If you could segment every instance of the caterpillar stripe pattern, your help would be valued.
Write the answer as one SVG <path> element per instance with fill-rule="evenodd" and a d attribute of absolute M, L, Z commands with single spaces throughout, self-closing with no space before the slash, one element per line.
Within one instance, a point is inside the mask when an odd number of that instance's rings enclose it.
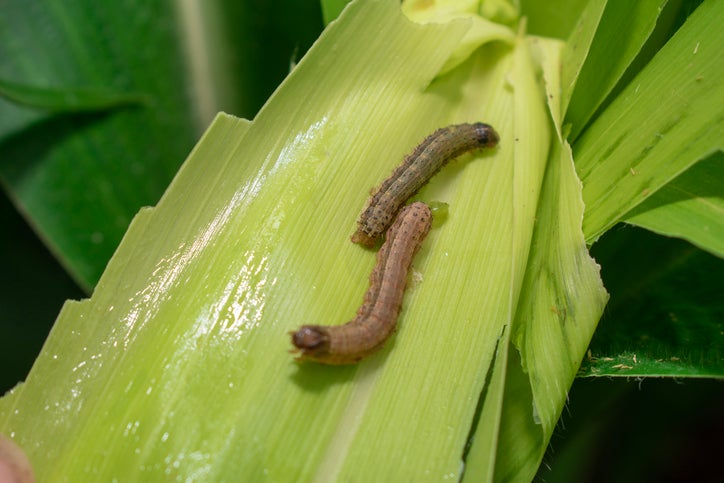
<path fill-rule="evenodd" d="M 436 130 L 417 146 L 413 152 L 406 156 L 403 162 L 373 193 L 365 209 L 360 216 L 357 229 L 351 238 L 353 242 L 368 246 L 373 246 L 394 220 L 397 213 L 410 197 L 414 194 L 449 161 L 467 152 L 483 148 L 490 148 L 496 146 L 500 137 L 489 124 L 477 123 L 453 125 Z"/>
<path fill-rule="evenodd" d="M 310 360 L 326 364 L 352 364 L 381 348 L 395 329 L 397 320 L 401 307 L 409 269 L 413 259 L 430 228 L 432 220 L 430 208 L 422 202 L 415 202 L 402 209 L 387 233 L 385 241 L 378 252 L 376 265 L 370 276 L 370 285 L 363 302 L 355 318 L 346 324 L 337 326 L 305 325 L 290 334 L 295 349 L 291 351 L 299 354 L 297 360 Z"/>

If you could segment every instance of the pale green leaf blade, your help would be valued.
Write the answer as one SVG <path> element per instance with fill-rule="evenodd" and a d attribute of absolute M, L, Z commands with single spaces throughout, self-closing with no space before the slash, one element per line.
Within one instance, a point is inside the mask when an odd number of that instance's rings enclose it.
<path fill-rule="evenodd" d="M 316 476 L 329 475 L 347 481 L 375 460 L 375 469 L 367 473 L 371 479 L 403 479 L 416 474 L 423 479 L 435 474 L 430 469 L 430 461 L 438 461 L 450 450 L 441 476 L 454 479 L 461 469 L 460 458 L 479 393 L 498 344 L 498 337 L 510 319 L 519 289 L 530 243 L 530 231 L 545 159 L 530 155 L 545 152 L 548 139 L 545 122 L 537 129 L 545 119 L 543 109 L 531 110 L 540 97 L 531 71 L 521 72 L 521 64 L 529 63 L 526 50 L 517 47 L 509 56 L 505 47 L 494 45 L 439 81 L 438 90 L 452 94 L 462 82 L 469 93 L 461 110 L 471 116 L 478 105 L 500 132 L 508 133 L 496 157 L 503 163 L 455 165 L 440 174 L 440 183 L 431 183 L 419 195 L 424 199 L 442 199 L 450 202 L 450 215 L 429 249 L 430 260 L 423 285 L 417 288 L 421 299 L 435 298 L 436 305 L 410 304 L 409 318 L 415 322 L 415 331 L 400 331 L 395 340 L 396 349 L 387 358 L 378 383 L 379 389 L 370 402 L 385 407 L 383 412 L 368 411 L 359 426 L 359 436 L 350 443 L 349 436 L 336 437 L 331 447 L 343 446 L 348 452 L 346 459 L 335 451 L 325 460 Z M 383 438 L 395 448 L 418 447 L 415 461 L 423 467 L 400 470 L 399 460 L 409 458 L 397 450 L 381 454 L 377 448 Z M 447 426 L 434 446 L 417 446 L 418 432 L 429 433 L 441 422 Z M 455 393 L 453 403 L 436 390 L 441 383 Z M 449 409 L 432 417 L 427 408 L 441 406 Z M 502 417 L 494 404 L 488 412 L 493 421 Z M 451 418 L 449 411 L 464 409 L 462 419 Z M 453 192 L 450 175 L 456 177 L 464 173 Z M 512 96 L 509 87 L 512 72 L 517 83 Z M 494 453 L 496 436 L 493 432 L 488 448 Z M 465 259 L 456 264 L 454 254 L 458 249 Z M 441 273 L 449 275 L 433 282 L 430 277 Z M 347 435 L 347 425 L 342 425 L 337 434 Z M 471 381 L 471 386 L 460 385 L 461 377 Z M 435 250 L 444 250 L 444 256 L 437 259 Z M 405 421 L 415 421 L 414 433 Z M 474 295 L 476 288 L 485 292 L 486 296 Z M 402 345 L 405 340 L 413 341 L 404 350 Z M 513 119 L 503 114 L 515 112 Z M 452 381 L 457 389 L 447 385 Z M 395 404 L 389 401 L 393 393 Z"/>
<path fill-rule="evenodd" d="M 573 127 L 568 139 L 573 142 L 596 110 L 611 91 L 639 52 L 656 25 L 659 15 L 666 4 L 668 0 L 646 0 L 633 2 L 607 2 L 585 62 L 576 78 L 576 87 L 571 98 L 565 122 Z M 569 41 L 568 46 L 575 45 Z"/>
<path fill-rule="evenodd" d="M 130 480 L 163 478 L 308 480 L 460 478 L 462 452 L 487 376 L 492 373 L 476 444 L 466 478 L 532 476 L 565 398 L 565 393 L 604 296 L 581 235 L 580 188 L 566 150 L 555 141 L 530 47 L 521 35 L 512 46 L 493 42 L 447 75 L 435 78 L 464 35 L 464 22 L 422 27 L 404 22 L 393 2 L 358 2 L 332 26 L 252 124 L 221 115 L 188 160 L 157 209 L 141 212 L 90 301 L 68 304 L 29 382 L 0 402 L 0 426 L 21 441 L 45 475 Z M 436 126 L 470 120 L 488 120 L 503 135 L 498 151 L 468 158 L 448 167 L 418 197 L 449 203 L 449 218 L 432 232 L 414 264 L 424 279 L 408 292 L 398 334 L 384 351 L 355 368 L 297 367 L 290 360 L 286 331 L 306 322 L 340 323 L 353 312 L 362 295 L 373 256 L 347 240 L 369 188 L 380 181 L 409 149 Z M 552 344 L 566 356 L 557 359 L 546 353 L 542 341 Z M 72 443 L 59 447 L 51 442 L 70 439 Z M 541 266 L 551 279 L 536 277 Z M 560 325 L 560 317 L 581 324 Z M 511 329 L 516 347 L 508 345 Z"/>
<path fill-rule="evenodd" d="M 534 245 L 537 249 L 532 255 L 519 309 L 514 342 L 520 347 L 524 370 L 530 374 L 536 415 L 546 436 L 550 436 L 565 402 L 565 393 L 575 376 L 608 298 L 599 276 L 599 267 L 589 255 L 580 228 L 583 206 L 580 196 L 580 183 L 576 177 L 569 149 L 554 144 L 548 166 L 547 179 L 557 179 L 558 183 L 547 182 L 537 218 L 537 230 Z"/>
<path fill-rule="evenodd" d="M 721 149 L 724 136 L 724 113 L 720 104 L 711 100 L 724 98 L 724 83 L 719 82 L 724 73 L 719 46 L 724 42 L 724 31 L 719 27 L 724 20 L 724 3 L 708 0 L 701 5 L 647 66 L 592 124 L 573 146 L 577 170 L 583 182 L 583 191 L 586 208 L 583 225 L 587 239 L 592 242 L 627 213 L 697 161 Z"/>
<path fill-rule="evenodd" d="M 403 20 L 393 2 L 359 3 L 329 29 L 251 126 L 222 115 L 192 154 L 157 208 L 139 214 L 90 301 L 68 304 L 26 384 L 1 401 L 1 428 L 23 444 L 42 479 L 95 477 L 125 480 L 177 478 L 310 480 L 315 475 L 349 471 L 346 460 L 368 461 L 351 448 L 377 449 L 373 464 L 357 465 L 357 471 L 447 475 L 459 471 L 462 449 L 495 342 L 508 313 L 510 283 L 500 284 L 500 266 L 510 279 L 510 244 L 509 216 L 498 218 L 496 206 L 511 211 L 510 196 L 499 196 L 498 178 L 512 170 L 506 159 L 514 145 L 510 133 L 499 155 L 479 157 L 457 165 L 421 195 L 450 202 L 451 214 L 439 232 L 432 234 L 415 263 L 425 280 L 408 294 L 400 332 L 385 351 L 357 368 L 296 367 L 290 358 L 287 331 L 306 321 L 341 323 L 359 302 L 374 256 L 347 241 L 368 191 L 423 136 L 439 125 L 482 117 L 509 133 L 510 94 L 505 95 L 506 73 L 505 52 L 493 48 L 474 68 L 459 71 L 460 78 L 481 75 L 488 81 L 474 91 L 486 101 L 473 108 L 459 101 L 459 78 L 442 79 L 425 90 L 464 32 L 459 23 L 421 28 Z M 403 466 L 390 448 L 402 434 L 413 457 Z M 489 244 L 471 243 L 492 227 L 508 233 Z M 459 321 L 461 338 L 438 344 L 451 330 L 439 320 Z M 478 295 L 483 284 L 493 288 L 482 314 Z M 443 366 L 438 361 L 451 355 L 449 343 L 461 350 Z M 420 393 L 437 401 L 420 405 Z M 389 421 L 405 426 L 405 431 L 393 431 Z M 391 439 L 379 446 L 381 430 Z M 52 442 L 70 439 L 73 443 L 59 446 Z M 329 273 L 337 273 L 337 283 L 330 283 Z M 388 426 L 370 423 L 382 417 Z M 473 354 L 484 363 L 470 364 Z"/>
<path fill-rule="evenodd" d="M 716 255 L 724 258 L 724 153 L 718 152 L 712 156 L 697 163 L 641 204 L 625 215 L 624 222 L 640 226 L 663 235 L 679 237 L 687 240 L 695 245 Z"/>
<path fill-rule="evenodd" d="M 562 141 L 560 137 L 549 148 L 531 156 L 545 159 L 546 172 L 537 211 L 525 276 L 516 308 L 511 338 L 514 354 L 500 350 L 485 398 L 499 404 L 501 391 L 503 395 L 502 418 L 491 418 L 485 406 L 475 434 L 468 459 L 470 473 L 465 474 L 472 482 L 485 468 L 496 481 L 528 480 L 533 477 L 543 456 L 545 443 L 551 436 L 565 401 L 566 391 L 574 379 L 585 351 L 608 298 L 599 276 L 599 267 L 590 257 L 580 228 L 583 211 L 580 182 L 576 176 L 569 148 L 561 146 Z M 548 92 L 559 92 L 560 81 L 557 75 L 555 50 L 560 48 L 560 44 L 537 39 L 533 42 L 549 61 L 542 64 Z M 489 436 L 498 427 L 495 471 L 490 471 Z M 559 98 L 548 95 L 554 119 Z M 540 119 L 529 127 L 544 132 L 545 119 Z M 516 139 L 523 139 L 533 134 L 522 128 L 516 135 Z M 533 78 L 532 72 L 526 76 L 517 71 L 514 79 Z M 508 368 L 504 384 L 499 373 L 506 364 Z M 536 103 L 533 99 L 528 99 L 528 113 Z M 527 92 L 534 93 L 539 90 L 528 85 Z M 560 126 L 556 126 L 556 131 L 560 136 Z M 505 337 L 500 343 L 509 343 Z"/>
<path fill-rule="evenodd" d="M 465 35 L 454 52 L 440 71 L 441 76 L 459 65 L 467 59 L 482 45 L 492 42 L 499 41 L 509 44 L 513 44 L 515 36 L 513 31 L 507 26 L 500 23 L 495 19 L 489 19 L 482 16 L 478 10 L 482 7 L 475 2 L 462 2 L 454 0 L 446 3 L 431 3 L 424 0 L 415 0 L 402 3 L 402 11 L 410 20 L 419 23 L 431 22 L 435 23 L 446 22 L 457 19 L 463 19 L 470 23 Z"/>
<path fill-rule="evenodd" d="M 460 23 L 422 29 L 388 17 L 395 11 L 386 4 L 371 10 L 352 10 L 319 41 L 342 58 L 360 62 L 339 66 L 361 90 L 356 103 L 323 56 L 308 56 L 251 126 L 221 116 L 195 151 L 156 210 L 141 213 L 90 302 L 69 305 L 29 382 L 3 401 L 6 427 L 20 440 L 18 420 L 39 428 L 43 422 L 19 402 L 44 389 L 43 375 L 56 381 L 72 373 L 72 392 L 83 396 L 83 409 L 62 403 L 63 425 L 45 427 L 52 441 L 72 427 L 77 434 L 73 448 L 35 447 L 32 454 L 53 460 L 52 469 L 62 475 L 85 469 L 120 478 L 152 477 L 171 464 L 180 474 L 219 478 L 343 478 L 347 475 L 456 476 L 469 425 L 499 337 L 514 316 L 526 268 L 550 138 L 544 99 L 524 40 L 514 51 L 496 44 L 423 90 L 460 40 Z M 419 138 L 433 126 L 449 123 L 453 120 L 487 119 L 504 135 L 496 154 L 455 164 L 425 189 L 419 197 L 445 200 L 452 209 L 447 221 L 431 235 L 416 263 L 425 280 L 410 293 L 399 333 L 390 348 L 358 368 L 294 367 L 285 351 L 289 343 L 283 332 L 307 320 L 336 320 L 356 304 L 352 292 L 363 289 L 371 255 L 346 241 L 367 189 L 409 149 L 395 138 Z M 355 21 L 374 26 L 374 38 L 384 25 L 421 54 L 406 57 L 407 66 L 394 51 L 382 58 L 368 37 L 354 45 Z M 374 57 L 382 72 L 417 73 L 398 85 L 383 84 L 360 51 Z M 78 347 L 96 347 L 99 338 L 105 353 L 64 352 L 63 324 Z M 333 285 L 323 282 L 342 262 L 350 276 Z M 291 120 L 288 106 L 301 99 L 314 108 Z M 97 413 L 88 421 L 85 411 L 114 400 L 118 411 Z M 413 126 L 417 135 L 378 127 L 380 118 L 390 125 Z M 530 471 L 538 462 L 526 453 L 513 458 Z M 370 106 L 368 99 L 382 99 L 389 88 L 394 90 L 389 99 L 409 99 Z M 96 451 L 103 437 L 115 459 L 101 458 Z M 341 106 L 326 97 L 336 88 L 345 93 Z M 370 130 L 340 130 L 351 119 Z M 211 415 L 198 424 L 199 407 Z M 382 35 L 386 51 L 396 39 Z M 314 71 L 325 66 L 322 86 Z M 488 413 L 500 420 L 499 403 Z M 462 82 L 467 101 L 458 102 Z M 98 379 L 108 383 L 102 390 L 93 385 Z M 310 187 L 343 187 L 334 191 Z M 428 56 L 432 44 L 438 57 Z M 338 254 L 322 259 L 317 253 Z M 503 465 L 498 474 L 511 472 Z"/>
<path fill-rule="evenodd" d="M 591 0 L 586 5 L 580 15 L 576 24 L 567 40 L 563 56 L 561 70 L 561 104 L 562 112 L 566 112 L 575 88 L 578 77 L 584 65 L 607 3 L 607 0 Z"/>
<path fill-rule="evenodd" d="M 496 455 L 495 481 L 531 480 L 544 456 L 545 444 L 550 438 L 565 402 L 567 388 L 572 384 L 608 297 L 599 277 L 599 267 L 588 254 L 580 226 L 583 210 L 580 194 L 580 182 L 576 176 L 569 150 L 554 146 L 548 162 L 543 192 L 539 204 L 528 269 L 516 313 L 512 342 L 519 353 L 509 358 L 502 417 Z M 469 460 L 471 467 L 476 468 L 476 448 L 479 439 L 474 439 Z M 482 424 L 478 424 L 480 434 L 490 430 Z"/>
<path fill-rule="evenodd" d="M 505 373 L 505 385 L 502 404 L 504 409 L 500 416 L 498 440 L 494 455 L 495 459 L 494 477 L 489 481 L 531 481 L 540 463 L 542 452 L 545 448 L 548 436 L 544 435 L 540 425 L 533 416 L 532 411 L 534 404 L 531 388 L 530 376 L 523 371 L 519 353 L 511 346 Z M 473 464 L 475 463 L 471 454 L 470 461 L 470 471 L 466 471 L 466 478 L 470 475 L 469 481 L 476 481 Z"/>
<path fill-rule="evenodd" d="M 484 388 L 480 395 L 476 417 L 471 424 L 470 437 L 463 456 L 465 463 L 463 481 L 492 481 L 495 477 L 499 466 L 511 472 L 518 472 L 518 465 L 509 461 L 500 461 L 498 452 L 499 440 L 507 436 L 501 433 L 501 425 L 510 414 L 514 412 L 505 400 L 506 393 L 513 385 L 507 373 L 509 364 L 510 338 L 510 331 L 507 325 L 499 337 L 494 360 L 489 370 Z M 529 452 L 519 450 L 522 446 L 509 454 L 512 459 L 526 460 Z M 538 437 L 540 433 L 535 429 L 522 432 L 521 438 L 533 439 Z M 530 392 L 529 382 L 524 376 L 519 385 Z M 526 420 L 526 409 L 532 407 L 529 403 L 520 420 Z"/>

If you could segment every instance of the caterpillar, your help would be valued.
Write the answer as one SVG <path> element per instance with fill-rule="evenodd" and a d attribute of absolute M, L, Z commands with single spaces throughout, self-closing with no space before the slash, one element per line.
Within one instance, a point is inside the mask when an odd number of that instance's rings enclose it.
<path fill-rule="evenodd" d="M 355 318 L 341 326 L 305 325 L 290 333 L 294 353 L 299 353 L 295 360 L 310 360 L 325 364 L 352 364 L 381 348 L 394 331 L 401 306 L 409 269 L 413 259 L 430 228 L 432 220 L 430 208 L 424 203 L 416 201 L 400 211 L 393 224 L 387 232 L 385 241 L 377 253 L 376 264 L 369 278 L 370 285 Z"/>
<path fill-rule="evenodd" d="M 448 162 L 464 153 L 477 149 L 494 147 L 499 142 L 499 136 L 489 124 L 479 123 L 453 125 L 438 129 L 428 136 L 414 149 L 382 184 L 372 194 L 367 206 L 359 217 L 357 229 L 351 238 L 354 243 L 372 247 L 394 220 L 395 216 L 408 199 L 420 189 L 435 174 Z"/>

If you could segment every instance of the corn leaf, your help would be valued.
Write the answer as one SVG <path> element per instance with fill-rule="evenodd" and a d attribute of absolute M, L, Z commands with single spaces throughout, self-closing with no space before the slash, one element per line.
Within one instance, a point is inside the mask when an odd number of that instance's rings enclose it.
<path fill-rule="evenodd" d="M 583 227 L 589 241 L 593 241 L 630 211 L 698 161 L 722 149 L 721 141 L 724 137 L 724 119 L 720 103 L 711 100 L 724 98 L 724 85 L 718 81 L 724 73 L 718 47 L 724 40 L 724 32 L 718 27 L 724 19 L 724 3 L 713 1 L 703 3 L 643 70 L 597 118 L 573 146 L 577 171 L 583 182 L 583 193 L 586 206 Z"/>
<path fill-rule="evenodd" d="M 536 471 L 565 402 L 566 392 L 573 380 L 608 297 L 598 277 L 599 267 L 589 256 L 580 228 L 583 211 L 580 182 L 576 176 L 569 147 L 562 137 L 558 107 L 559 97 L 549 94 L 561 92 L 561 80 L 557 69 L 561 47 L 559 43 L 535 39 L 534 45 L 545 53 L 539 57 L 546 60 L 542 66 L 553 120 L 556 124 L 546 159 L 546 168 L 527 265 L 509 341 L 502 337 L 500 344 L 513 343 L 508 351 L 499 350 L 490 383 L 484 396 L 485 403 L 467 459 L 466 480 L 475 481 L 485 474 L 488 480 L 504 481 L 529 479 Z M 488 409 L 488 405 L 497 409 L 497 414 Z M 516 79 L 526 78 L 518 73 Z"/>
<path fill-rule="evenodd" d="M 724 153 L 719 151 L 708 158 L 697 163 L 645 201 L 624 216 L 626 222 L 643 227 L 660 234 L 682 238 L 715 255 L 724 258 Z"/>
<path fill-rule="evenodd" d="M 95 477 L 125 479 L 176 477 L 271 479 L 436 478 L 460 476 L 462 453 L 499 337 L 513 328 L 524 283 L 551 137 L 547 112 L 525 36 L 489 42 L 446 75 L 435 78 L 455 51 L 470 23 L 463 20 L 421 27 L 404 20 L 393 2 L 357 3 L 349 7 L 296 69 L 252 124 L 222 115 L 214 122 L 156 208 L 139 213 L 90 300 L 67 303 L 28 381 L 2 400 L 1 426 L 26 448 L 42 479 Z M 494 124 L 503 137 L 496 152 L 455 163 L 419 194 L 420 199 L 445 201 L 451 207 L 447 220 L 432 233 L 414 264 L 424 279 L 409 291 L 399 333 L 383 352 L 356 367 L 297 366 L 288 354 L 287 331 L 306 321 L 342 322 L 353 311 L 365 288 L 373 254 L 349 243 L 348 236 L 368 192 L 423 135 L 440 125 L 479 118 Z M 52 445 L 72 428 L 73 444 Z M 576 371 L 554 375 L 564 386 Z M 544 396 L 545 415 L 559 412 Z M 571 358 L 582 356 L 582 348 L 573 348 Z M 600 285 L 597 274 L 588 274 L 592 283 Z M 527 459 L 528 472 L 538 463 Z"/>
<path fill-rule="evenodd" d="M 724 307 L 721 296 L 723 289 L 724 260 L 701 250 L 683 240 L 661 236 L 639 228 L 623 225 L 607 232 L 592 248 L 591 252 L 602 267 L 601 275 L 611 298 L 584 360 L 579 376 L 633 377 L 661 376 L 690 377 L 724 377 L 724 342 L 721 335 L 724 330 Z"/>
<path fill-rule="evenodd" d="M 566 113 L 566 122 L 573 126 L 568 138 L 574 141 L 595 111 L 614 87 L 653 31 L 660 14 L 668 0 L 647 0 L 636 2 L 606 2 L 594 39 L 586 55 L 586 61 L 575 77 L 577 89 L 573 91 L 570 106 Z M 579 41 L 573 37 L 568 45 L 574 45 Z M 622 31 L 631 32 L 633 35 L 621 35 Z M 583 27 L 579 32 L 588 32 Z"/>
<path fill-rule="evenodd" d="M 587 57 L 600 22 L 607 2 L 603 0 L 593 0 L 586 3 L 570 36 L 564 50 L 561 65 L 561 105 L 563 113 L 567 111 L 579 75 Z"/>
<path fill-rule="evenodd" d="M 174 479 L 263 481 L 530 480 L 536 471 L 607 298 L 582 230 L 585 191 L 577 177 L 562 121 L 585 51 L 567 58 L 562 42 L 526 35 L 524 21 L 516 31 L 480 20 L 470 11 L 437 17 L 435 7 L 419 3 L 422 18 L 444 20 L 420 26 L 405 19 L 394 1 L 353 2 L 327 30 L 252 122 L 220 113 L 194 150 L 157 206 L 138 213 L 90 299 L 67 303 L 27 381 L 0 400 L 0 430 L 25 448 L 40 480 L 151 480 Z M 381 352 L 351 368 L 294 364 L 286 332 L 304 323 L 342 323 L 351 317 L 363 295 L 375 255 L 347 240 L 368 194 L 426 134 L 443 125 L 476 120 L 490 122 L 501 135 L 500 146 L 491 152 L 466 156 L 444 169 L 416 197 L 448 206 L 448 215 L 435 226 L 415 261 L 416 281 L 408 290 L 397 334 Z M 603 116 L 620 109 L 614 101 L 574 148 L 589 156 L 595 140 L 587 137 Z M 710 25 L 696 17 L 693 29 L 711 35 Z M 603 183 L 600 173 L 588 171 L 590 183 Z M 595 45 L 591 32 L 581 34 Z"/>
<path fill-rule="evenodd" d="M 518 3 L 520 6 L 521 15 L 526 17 L 528 30 L 532 33 L 531 34 L 564 40 L 570 36 L 573 29 L 590 0 L 559 0 L 555 2 L 541 2 L 537 0 L 520 0 Z"/>

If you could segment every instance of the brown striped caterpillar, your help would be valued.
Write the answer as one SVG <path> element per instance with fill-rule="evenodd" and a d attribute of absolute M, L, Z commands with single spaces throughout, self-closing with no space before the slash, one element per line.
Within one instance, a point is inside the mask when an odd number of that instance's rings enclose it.
<path fill-rule="evenodd" d="M 381 348 L 394 331 L 401 306 L 408 274 L 413 258 L 430 229 L 432 219 L 429 207 L 421 202 L 415 202 L 401 210 L 394 223 L 387 233 L 385 241 L 377 254 L 377 262 L 370 276 L 370 285 L 363 302 L 354 319 L 344 325 L 336 326 L 304 325 L 295 332 L 290 332 L 292 342 L 295 348 L 292 352 L 299 352 L 298 360 L 310 360 L 326 364 L 351 364 L 357 362 L 367 355 Z"/>
<path fill-rule="evenodd" d="M 466 152 L 481 148 L 495 147 L 500 137 L 490 125 L 479 123 L 454 125 L 436 130 L 418 145 L 413 152 L 406 156 L 402 164 L 394 170 L 391 176 L 382 183 L 372 195 L 365 210 L 361 214 L 356 232 L 351 236 L 352 242 L 372 247 L 394 219 L 397 213 L 407 200 L 421 188 L 443 166 L 451 160 Z"/>

